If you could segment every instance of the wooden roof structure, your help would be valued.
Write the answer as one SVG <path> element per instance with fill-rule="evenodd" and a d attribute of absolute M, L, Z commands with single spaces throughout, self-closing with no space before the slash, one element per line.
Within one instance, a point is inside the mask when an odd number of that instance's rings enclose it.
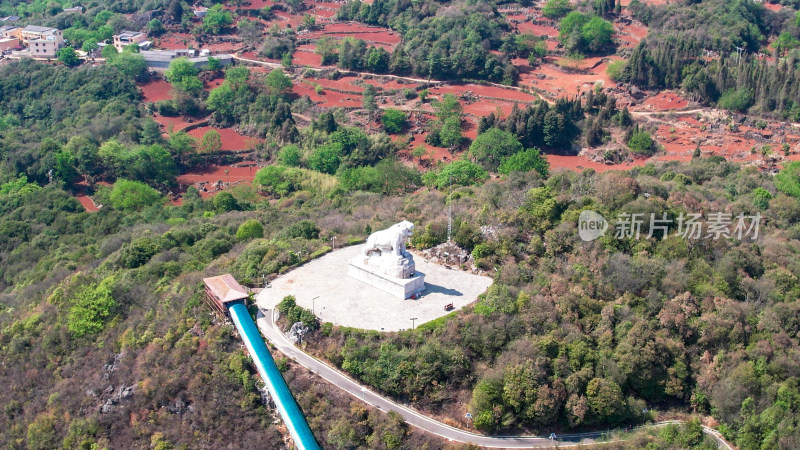
<path fill-rule="evenodd" d="M 239 284 L 232 275 L 227 274 L 203 279 L 205 286 L 207 300 L 211 302 L 215 309 L 219 312 L 225 314 L 227 304 L 238 301 L 243 302 L 249 297 L 249 293 L 247 289 Z"/>

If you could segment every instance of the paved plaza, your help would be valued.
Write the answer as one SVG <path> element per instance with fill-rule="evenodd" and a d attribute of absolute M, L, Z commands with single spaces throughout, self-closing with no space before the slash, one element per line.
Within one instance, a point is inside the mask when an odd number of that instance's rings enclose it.
<path fill-rule="evenodd" d="M 415 254 L 416 271 L 424 274 L 426 288 L 421 298 L 403 300 L 383 291 L 365 284 L 347 275 L 349 261 L 359 254 L 362 246 L 358 245 L 336 250 L 295 269 L 274 280 L 269 288 L 262 290 L 256 298 L 259 308 L 272 310 L 287 294 L 295 296 L 299 305 L 313 310 L 322 322 L 331 322 L 336 325 L 383 331 L 396 331 L 411 328 L 413 318 L 417 319 L 413 322 L 418 325 L 448 314 L 444 309 L 445 305 L 452 303 L 455 309 L 459 309 L 475 301 L 493 283 L 491 278 L 426 262 L 419 254 Z"/>

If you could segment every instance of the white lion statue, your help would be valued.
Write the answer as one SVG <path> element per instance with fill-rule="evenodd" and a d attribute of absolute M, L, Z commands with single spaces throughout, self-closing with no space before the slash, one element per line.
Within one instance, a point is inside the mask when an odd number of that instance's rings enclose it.
<path fill-rule="evenodd" d="M 413 234 L 414 226 L 411 222 L 405 220 L 401 222 L 393 225 L 387 229 L 372 233 L 368 238 L 366 244 L 363 249 L 363 254 L 369 256 L 374 253 L 382 254 L 391 252 L 394 256 L 405 257 L 407 254 L 405 245 L 407 238 Z"/>

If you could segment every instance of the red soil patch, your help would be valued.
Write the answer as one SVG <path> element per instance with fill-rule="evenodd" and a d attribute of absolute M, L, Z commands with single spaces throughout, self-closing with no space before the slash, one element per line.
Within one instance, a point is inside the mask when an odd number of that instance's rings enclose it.
<path fill-rule="evenodd" d="M 160 80 L 151 81 L 145 84 L 139 84 L 140 89 L 142 90 L 145 102 L 156 102 L 171 99 L 172 97 L 172 88 L 171 84 L 164 80 Z"/>
<path fill-rule="evenodd" d="M 526 102 L 534 101 L 540 98 L 537 95 L 525 93 L 515 89 L 505 88 L 493 86 L 487 86 L 475 84 L 465 84 L 461 85 L 453 85 L 437 86 L 430 89 L 430 92 L 436 95 L 448 93 L 459 96 L 470 90 L 475 95 L 482 98 L 487 97 L 513 101 Z"/>
<path fill-rule="evenodd" d="M 204 84 L 204 90 L 209 91 L 214 89 L 220 86 L 224 81 L 224 76 L 221 76 L 214 79 L 210 80 Z"/>
<path fill-rule="evenodd" d="M 576 171 L 581 171 L 588 168 L 592 168 L 598 172 L 603 172 L 611 170 L 627 170 L 633 167 L 645 165 L 646 160 L 637 159 L 633 163 L 629 163 L 610 165 L 593 161 L 581 156 L 575 156 L 553 155 L 547 154 L 546 157 L 550 165 L 551 170 L 562 169 L 566 169 Z"/>
<path fill-rule="evenodd" d="M 463 106 L 464 112 L 477 117 L 487 116 L 491 113 L 497 113 L 499 109 L 501 118 L 502 117 L 508 116 L 511 112 L 515 103 L 522 109 L 526 107 L 528 102 L 513 102 L 494 99 L 484 100 Z"/>
<path fill-rule="evenodd" d="M 261 9 L 267 6 L 273 6 L 275 3 L 269 0 L 249 0 L 249 4 L 244 6 L 239 7 L 239 8 L 246 9 Z"/>
<path fill-rule="evenodd" d="M 243 150 L 252 148 L 256 140 L 257 139 L 246 136 L 240 134 L 234 130 L 229 128 L 223 128 L 219 129 L 206 126 L 204 127 L 199 127 L 188 132 L 188 134 L 196 138 L 200 142 L 205 133 L 213 129 L 220 133 L 222 144 L 222 150 Z"/>
<path fill-rule="evenodd" d="M 164 127 L 164 131 L 168 133 L 171 129 L 174 133 L 175 132 L 182 130 L 191 125 L 194 122 L 188 122 L 182 117 L 166 117 L 155 113 L 153 119 Z"/>
<path fill-rule="evenodd" d="M 768 3 L 765 2 L 761 4 L 766 8 L 772 11 L 779 11 L 784 7 L 780 4 Z"/>
<path fill-rule="evenodd" d="M 335 89 L 348 92 L 362 93 L 365 89 L 352 83 L 360 78 L 352 76 L 347 76 L 334 80 L 326 79 L 322 78 L 318 79 L 309 79 L 310 82 L 316 83 L 322 86 L 326 89 Z"/>
<path fill-rule="evenodd" d="M 183 192 L 187 186 L 194 186 L 203 198 L 209 198 L 221 191 L 239 184 L 248 184 L 252 182 L 259 168 L 253 165 L 249 165 L 244 167 L 238 166 L 223 166 L 216 165 L 194 169 L 177 177 L 177 181 L 181 187 L 180 191 Z M 182 205 L 182 196 L 172 200 L 172 204 L 177 205 Z M 223 184 L 218 187 L 219 181 Z"/>
<path fill-rule="evenodd" d="M 524 65 L 519 65 L 520 73 L 520 85 L 528 85 L 551 93 L 558 97 L 570 97 L 579 93 L 583 87 L 590 88 L 599 82 L 606 88 L 613 87 L 617 85 L 609 78 L 605 72 L 607 65 L 605 61 L 589 73 L 568 73 L 560 68 L 552 64 L 544 64 L 532 69 L 525 61 Z M 544 80 L 538 77 L 544 75 Z"/>
<path fill-rule="evenodd" d="M 646 27 L 634 24 L 630 24 L 628 25 L 618 25 L 618 29 L 627 33 L 629 33 L 640 40 L 645 38 L 648 34 L 648 30 Z"/>
<path fill-rule="evenodd" d="M 547 36 L 556 37 L 559 35 L 559 31 L 556 28 L 532 23 L 533 22 L 525 22 L 516 25 L 516 27 L 520 33 L 528 33 L 533 34 L 539 36 Z"/>
<path fill-rule="evenodd" d="M 393 46 L 401 42 L 402 38 L 400 35 L 386 28 L 378 27 L 371 27 L 356 23 L 334 23 L 324 25 L 323 29 L 308 34 L 307 37 L 314 39 L 324 36 L 337 37 L 343 38 L 346 37 L 354 37 L 369 42 L 387 44 Z"/>
<path fill-rule="evenodd" d="M 317 54 L 312 51 L 307 51 L 299 49 L 293 54 L 293 64 L 316 67 L 322 67 L 322 56 Z"/>
<path fill-rule="evenodd" d="M 662 111 L 680 109 L 684 108 L 688 105 L 688 101 L 684 99 L 674 92 L 664 91 L 657 95 L 649 98 L 642 103 L 641 107 L 636 108 L 639 109 L 653 111 Z"/>
<path fill-rule="evenodd" d="M 393 90 L 415 89 L 417 85 L 415 84 L 409 84 L 401 83 L 396 80 L 390 80 L 368 79 L 364 79 L 363 81 L 374 86 L 378 88 L 382 88 L 385 90 Z"/>
<path fill-rule="evenodd" d="M 311 85 L 304 83 L 298 83 L 293 86 L 293 92 L 300 96 L 308 95 L 313 102 L 323 107 L 335 107 L 356 108 L 362 106 L 361 96 L 357 94 L 345 94 L 325 89 L 321 95 L 317 94 L 315 90 Z M 318 80 L 309 80 L 309 82 L 315 82 Z"/>
<path fill-rule="evenodd" d="M 95 212 L 99 211 L 99 209 L 88 195 L 82 194 L 80 195 L 76 195 L 75 197 L 81 204 L 87 212 Z"/>

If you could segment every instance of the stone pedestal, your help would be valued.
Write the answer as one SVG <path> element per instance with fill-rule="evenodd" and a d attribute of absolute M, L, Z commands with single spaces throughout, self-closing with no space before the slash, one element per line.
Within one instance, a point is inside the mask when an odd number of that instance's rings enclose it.
<path fill-rule="evenodd" d="M 425 289 L 424 274 L 415 273 L 408 278 L 399 278 L 382 272 L 367 264 L 363 256 L 358 256 L 349 263 L 348 275 L 366 284 L 382 290 L 395 296 L 404 299 L 410 298 L 412 295 L 421 293 Z"/>

